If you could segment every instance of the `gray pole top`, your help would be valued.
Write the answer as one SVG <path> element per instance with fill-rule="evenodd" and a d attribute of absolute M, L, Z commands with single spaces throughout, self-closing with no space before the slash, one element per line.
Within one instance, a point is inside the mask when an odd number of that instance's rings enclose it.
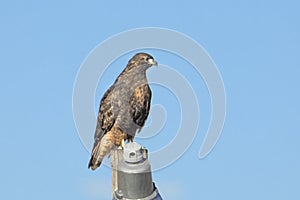
<path fill-rule="evenodd" d="M 159 194 L 157 189 L 152 181 L 151 167 L 149 162 L 147 158 L 147 150 L 145 149 L 139 144 L 135 142 L 125 144 L 123 151 L 123 159 L 118 163 L 117 170 L 117 188 L 114 194 L 114 200 L 162 200 Z"/>
<path fill-rule="evenodd" d="M 136 163 L 141 161 L 145 158 L 143 158 L 142 147 L 141 145 L 135 142 L 131 142 L 133 143 L 128 143 L 124 146 L 123 153 L 123 157 L 125 162 L 130 163 Z"/>

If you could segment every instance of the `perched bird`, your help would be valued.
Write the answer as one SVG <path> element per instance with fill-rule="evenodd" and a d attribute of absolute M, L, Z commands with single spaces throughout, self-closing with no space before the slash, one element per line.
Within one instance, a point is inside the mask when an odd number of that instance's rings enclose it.
<path fill-rule="evenodd" d="M 149 113 L 151 100 L 151 91 L 146 78 L 146 70 L 157 63 L 152 56 L 146 53 L 136 53 L 129 61 L 126 67 L 117 78 L 114 83 L 105 93 L 101 100 L 97 121 L 96 131 L 94 137 L 94 145 L 88 167 L 94 170 L 99 167 L 104 157 L 116 146 L 120 146 L 125 139 L 132 142 L 136 132 L 141 130 L 144 125 Z"/>

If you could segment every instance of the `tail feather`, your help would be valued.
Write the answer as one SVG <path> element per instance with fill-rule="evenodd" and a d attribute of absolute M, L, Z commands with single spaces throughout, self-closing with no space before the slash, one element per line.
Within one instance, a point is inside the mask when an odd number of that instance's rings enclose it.
<path fill-rule="evenodd" d="M 92 168 L 90 169 L 94 170 L 100 166 L 103 158 L 105 156 L 101 156 L 101 141 L 100 141 L 96 143 L 95 143 L 92 153 L 92 155 L 89 162 L 88 167 L 88 168 Z"/>
<path fill-rule="evenodd" d="M 103 159 L 111 150 L 114 146 L 114 143 L 110 140 L 109 135 L 110 134 L 106 134 L 97 144 L 95 144 L 93 149 L 91 158 L 88 165 L 88 168 L 90 168 L 93 170 L 95 170 L 100 166 Z"/>
<path fill-rule="evenodd" d="M 97 161 L 94 156 L 95 155 L 92 155 L 88 165 L 88 168 L 91 168 L 93 171 L 101 165 L 101 161 Z"/>

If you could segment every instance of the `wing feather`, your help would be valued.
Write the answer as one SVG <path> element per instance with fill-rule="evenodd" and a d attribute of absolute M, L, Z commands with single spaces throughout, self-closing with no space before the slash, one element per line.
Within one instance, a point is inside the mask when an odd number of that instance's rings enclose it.
<path fill-rule="evenodd" d="M 102 139 L 105 134 L 110 131 L 114 124 L 116 119 L 117 113 L 114 113 L 119 109 L 115 109 L 112 107 L 117 105 L 113 105 L 113 91 L 114 87 L 113 86 L 109 88 L 103 96 L 100 102 L 100 106 L 98 114 L 97 123 L 97 124 L 94 137 L 95 141 L 95 144 Z"/>
<path fill-rule="evenodd" d="M 130 113 L 134 123 L 141 127 L 139 128 L 141 129 L 144 125 L 146 120 L 149 114 L 150 109 L 151 97 L 151 92 L 150 88 L 148 84 L 145 84 L 141 86 L 137 88 L 136 88 L 133 94 L 130 99 Z"/>

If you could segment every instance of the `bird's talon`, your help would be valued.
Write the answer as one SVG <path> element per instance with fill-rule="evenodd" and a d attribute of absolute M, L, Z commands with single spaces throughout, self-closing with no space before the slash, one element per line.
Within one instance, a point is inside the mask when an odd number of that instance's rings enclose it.
<path fill-rule="evenodd" d="M 121 143 L 121 147 L 122 149 L 125 145 L 125 141 L 126 140 L 122 139 Z"/>

